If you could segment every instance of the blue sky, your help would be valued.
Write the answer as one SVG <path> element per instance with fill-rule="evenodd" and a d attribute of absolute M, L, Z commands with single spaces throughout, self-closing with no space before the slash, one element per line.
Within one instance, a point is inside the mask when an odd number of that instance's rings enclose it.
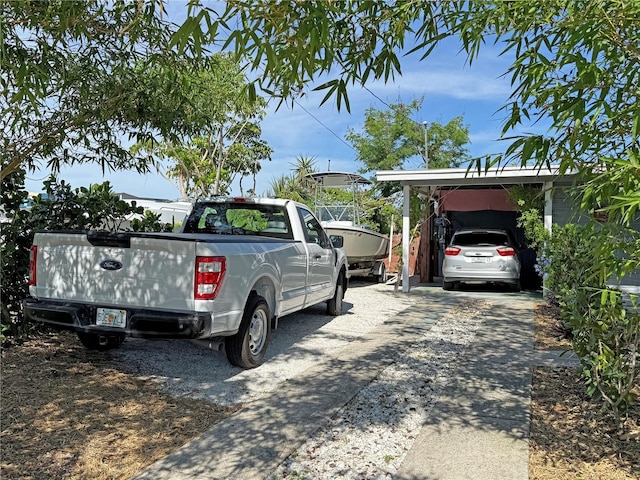
<path fill-rule="evenodd" d="M 352 86 L 349 91 L 352 112 L 338 111 L 333 100 L 320 107 L 324 93 L 309 92 L 292 107 L 282 105 L 277 112 L 271 108 L 262 123 L 263 137 L 274 150 L 271 162 L 265 162 L 257 176 L 257 194 L 266 194 L 273 179 L 290 172 L 291 166 L 299 156 L 315 157 L 318 170 L 326 170 L 330 161 L 332 171 L 355 171 L 362 166 L 355 158 L 355 153 L 344 139 L 348 129 L 361 130 L 364 123 L 364 114 L 367 108 L 386 109 L 388 104 L 403 102 L 408 103 L 416 98 L 424 97 L 423 108 L 414 118 L 417 123 L 430 122 L 446 123 L 453 118 L 461 115 L 468 126 L 471 142 L 468 147 L 472 157 L 504 151 L 504 142 L 498 142 L 504 114 L 497 110 L 507 102 L 511 91 L 509 79 L 503 76 L 511 63 L 511 58 L 497 56 L 501 48 L 488 44 L 470 67 L 457 42 L 450 40 L 441 45 L 424 61 L 419 62 L 419 55 L 401 58 L 403 75 L 387 85 L 381 82 L 367 84 L 367 89 Z M 114 191 L 127 193 L 143 197 L 178 199 L 179 193 L 174 186 L 155 172 L 145 175 L 127 171 L 102 173 L 99 166 L 88 164 L 64 168 L 59 176 L 74 187 L 110 181 Z M 47 172 L 37 171 L 29 174 L 26 186 L 29 191 L 39 192 Z M 178 17 L 182 11 L 178 2 L 168 4 Z M 420 168 L 417 161 L 410 167 Z M 240 193 L 236 186 L 233 193 Z"/>

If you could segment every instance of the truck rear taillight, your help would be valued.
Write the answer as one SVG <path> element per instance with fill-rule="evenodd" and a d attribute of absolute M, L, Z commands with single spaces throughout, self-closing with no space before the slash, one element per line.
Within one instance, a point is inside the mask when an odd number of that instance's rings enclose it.
<path fill-rule="evenodd" d="M 226 271 L 226 261 L 225 257 L 219 257 L 197 256 L 195 264 L 195 273 L 194 298 L 202 300 L 210 300 L 215 298 L 219 290 Z"/>
<path fill-rule="evenodd" d="M 29 280 L 28 284 L 34 286 L 36 285 L 37 278 L 36 275 L 37 250 L 37 246 L 30 246 L 29 263 Z"/>

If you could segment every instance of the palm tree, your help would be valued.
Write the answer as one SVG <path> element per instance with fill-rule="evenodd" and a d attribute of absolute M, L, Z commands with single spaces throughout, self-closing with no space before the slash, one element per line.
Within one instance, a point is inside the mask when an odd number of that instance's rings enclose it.
<path fill-rule="evenodd" d="M 291 164 L 293 172 L 289 175 L 283 175 L 278 178 L 274 178 L 271 183 L 271 192 L 275 197 L 284 198 L 288 198 L 303 203 L 308 204 L 313 203 L 314 191 L 315 183 L 305 176 L 315 172 L 315 157 L 298 156 L 295 162 Z"/>

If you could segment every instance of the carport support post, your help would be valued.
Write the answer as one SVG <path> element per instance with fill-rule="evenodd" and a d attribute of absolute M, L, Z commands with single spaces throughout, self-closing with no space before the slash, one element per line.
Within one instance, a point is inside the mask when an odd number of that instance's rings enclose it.
<path fill-rule="evenodd" d="M 545 197 L 544 212 L 544 216 L 543 220 L 545 229 L 552 235 L 553 215 L 553 203 L 552 194 L 553 182 L 543 182 L 543 188 Z M 549 294 L 546 284 L 546 280 L 543 278 L 542 286 L 543 290 L 543 294 L 544 298 L 548 298 Z"/>
<path fill-rule="evenodd" d="M 552 194 L 553 182 L 544 182 L 543 187 L 545 197 L 544 212 L 544 226 L 546 230 L 550 233 L 552 232 L 553 214 L 553 205 Z"/>
<path fill-rule="evenodd" d="M 404 293 L 408 293 L 410 289 L 409 269 L 410 247 L 410 189 L 409 185 L 403 185 L 403 212 L 402 235 L 402 290 Z"/>

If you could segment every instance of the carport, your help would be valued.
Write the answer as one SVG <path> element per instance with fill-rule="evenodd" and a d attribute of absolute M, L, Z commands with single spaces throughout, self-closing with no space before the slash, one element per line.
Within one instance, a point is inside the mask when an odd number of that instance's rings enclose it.
<path fill-rule="evenodd" d="M 500 209 L 495 205 L 501 201 L 495 191 L 515 185 L 538 185 L 545 194 L 544 221 L 545 227 L 550 230 L 554 219 L 553 194 L 555 185 L 560 182 L 565 186 L 573 182 L 574 173 L 561 175 L 557 166 L 548 168 L 507 166 L 478 171 L 464 168 L 454 169 L 408 170 L 389 170 L 376 172 L 377 180 L 383 182 L 397 182 L 402 186 L 403 196 L 402 249 L 402 292 L 409 292 L 410 286 L 407 280 L 409 276 L 410 210 L 410 187 L 418 189 L 425 197 L 431 211 L 432 202 L 439 202 L 433 195 L 437 191 L 461 189 L 474 189 L 475 201 L 481 201 L 487 206 Z M 429 248 L 431 235 L 430 222 L 427 222 L 427 248 Z M 433 213 L 438 214 L 437 205 Z M 428 252 L 428 260 L 432 252 Z"/>

